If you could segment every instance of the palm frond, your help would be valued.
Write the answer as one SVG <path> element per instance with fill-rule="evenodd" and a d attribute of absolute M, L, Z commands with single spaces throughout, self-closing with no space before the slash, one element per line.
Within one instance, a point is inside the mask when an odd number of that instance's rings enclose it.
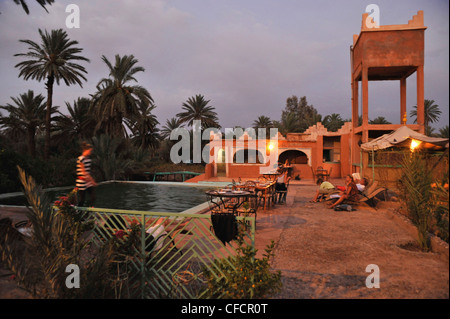
<path fill-rule="evenodd" d="M 143 72 L 145 68 L 135 65 L 139 62 L 133 55 L 125 56 L 116 55 L 114 66 L 103 54 L 102 59 L 109 71 L 109 77 L 101 79 L 97 85 L 97 91 L 93 96 L 91 107 L 91 112 L 95 117 L 97 121 L 96 131 L 107 133 L 116 136 L 124 136 L 127 134 L 124 126 L 124 119 L 131 119 L 134 115 L 139 113 L 139 105 L 142 104 L 146 105 L 153 104 L 153 99 L 148 90 L 141 86 L 137 85 L 129 85 L 129 82 L 138 82 L 134 76 L 137 72 Z"/>

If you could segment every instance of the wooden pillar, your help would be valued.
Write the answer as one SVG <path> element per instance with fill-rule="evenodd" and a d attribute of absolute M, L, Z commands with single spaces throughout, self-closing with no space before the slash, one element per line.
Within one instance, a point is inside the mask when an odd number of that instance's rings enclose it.
<path fill-rule="evenodd" d="M 352 143 L 352 141 L 349 136 L 354 134 L 345 134 L 341 136 L 340 143 L 340 152 L 341 156 L 340 161 L 341 162 L 340 173 L 339 177 L 343 177 L 347 175 L 348 174 L 352 173 L 352 155 L 350 151 L 352 148 L 350 143 Z"/>
<path fill-rule="evenodd" d="M 423 134 L 425 133 L 424 118 L 424 67 L 425 66 L 421 65 L 417 67 L 417 122 L 420 126 L 419 132 Z"/>
<path fill-rule="evenodd" d="M 407 118 L 407 116 L 405 117 L 406 109 L 406 77 L 403 77 L 400 81 L 400 123 L 405 124 L 406 124 L 403 118 Z"/>
<path fill-rule="evenodd" d="M 369 102 L 368 95 L 368 68 L 363 66 L 362 71 L 362 142 L 364 143 L 368 142 L 368 100 Z"/>
<path fill-rule="evenodd" d="M 361 154 L 362 160 L 361 158 L 362 165 L 360 175 L 361 173 L 361 177 L 368 177 L 370 174 L 371 173 L 368 166 L 369 164 L 369 153 L 365 151 L 362 151 Z"/>
<path fill-rule="evenodd" d="M 313 162 L 311 163 L 313 164 L 312 167 L 315 168 L 318 166 L 322 166 L 323 164 L 323 137 L 322 135 L 318 135 L 317 137 L 316 144 L 316 156 L 312 158 Z"/>
<path fill-rule="evenodd" d="M 352 85 L 353 87 L 353 95 L 352 99 L 353 103 L 352 112 L 352 116 L 353 128 L 354 128 L 358 127 L 359 107 L 359 82 L 356 80 L 354 80 Z"/>
<path fill-rule="evenodd" d="M 353 173 L 353 163 L 359 162 L 359 157 L 360 157 L 358 144 L 359 138 L 355 133 L 355 129 L 360 126 L 359 123 L 359 83 L 356 74 L 352 84 L 353 86 L 353 97 L 352 120 L 352 131 L 350 143 L 351 147 L 350 148 L 350 156 L 349 163 L 348 172 Z M 342 151 L 341 154 L 342 156 Z M 341 175 L 344 176 L 346 175 Z"/>

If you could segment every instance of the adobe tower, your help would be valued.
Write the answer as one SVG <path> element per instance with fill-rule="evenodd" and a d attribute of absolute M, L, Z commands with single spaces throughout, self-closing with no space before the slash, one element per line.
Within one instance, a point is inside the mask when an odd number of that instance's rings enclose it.
<path fill-rule="evenodd" d="M 416 72 L 417 82 L 417 124 L 406 125 L 417 132 L 424 133 L 424 38 L 426 27 L 424 26 L 423 11 L 419 11 L 408 23 L 403 25 L 389 25 L 373 27 L 373 25 L 367 23 L 368 13 L 362 14 L 362 25 L 360 35 L 353 35 L 353 44 L 350 49 L 351 65 L 352 113 L 353 132 L 352 137 L 352 163 L 358 163 L 363 160 L 360 157 L 359 145 L 406 124 L 406 79 Z M 383 81 L 386 80 L 398 80 L 400 84 L 400 95 L 399 118 L 398 124 L 369 124 L 369 103 L 368 91 L 369 81 Z M 359 110 L 359 82 L 361 82 L 362 118 L 362 125 L 358 124 Z M 390 105 L 386 107 L 395 107 L 395 105 Z"/>

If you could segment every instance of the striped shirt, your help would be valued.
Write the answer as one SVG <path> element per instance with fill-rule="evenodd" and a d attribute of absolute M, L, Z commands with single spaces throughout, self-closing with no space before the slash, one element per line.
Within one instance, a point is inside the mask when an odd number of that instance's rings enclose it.
<path fill-rule="evenodd" d="M 79 156 L 77 160 L 77 172 L 76 187 L 80 190 L 82 191 L 87 189 L 88 188 L 93 186 L 92 182 L 86 180 L 86 175 L 90 175 L 91 163 L 91 159 L 88 157 L 83 156 Z M 83 174 L 82 165 L 83 164 L 84 166 L 84 170 L 86 174 Z"/>

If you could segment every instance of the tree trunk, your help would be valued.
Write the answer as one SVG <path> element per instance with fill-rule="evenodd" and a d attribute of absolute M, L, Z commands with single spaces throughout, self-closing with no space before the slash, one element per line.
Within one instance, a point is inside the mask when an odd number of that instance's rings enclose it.
<path fill-rule="evenodd" d="M 33 127 L 28 127 L 28 133 L 27 131 L 28 137 L 28 147 L 29 155 L 33 158 L 35 158 L 36 153 L 35 140 L 35 133 L 36 129 Z"/>
<path fill-rule="evenodd" d="M 121 113 L 118 113 L 114 118 L 113 122 L 114 127 L 112 135 L 115 137 L 124 137 L 124 134 L 125 132 L 123 128 L 123 117 Z"/>
<path fill-rule="evenodd" d="M 46 121 L 45 125 L 46 129 L 45 136 L 45 141 L 44 158 L 47 159 L 49 158 L 50 146 L 51 117 L 52 99 L 53 92 L 54 76 L 50 75 L 46 84 L 47 88 L 47 93 L 46 114 Z"/>
<path fill-rule="evenodd" d="M 141 149 L 144 150 L 146 142 L 145 141 L 145 132 L 141 132 Z"/>

